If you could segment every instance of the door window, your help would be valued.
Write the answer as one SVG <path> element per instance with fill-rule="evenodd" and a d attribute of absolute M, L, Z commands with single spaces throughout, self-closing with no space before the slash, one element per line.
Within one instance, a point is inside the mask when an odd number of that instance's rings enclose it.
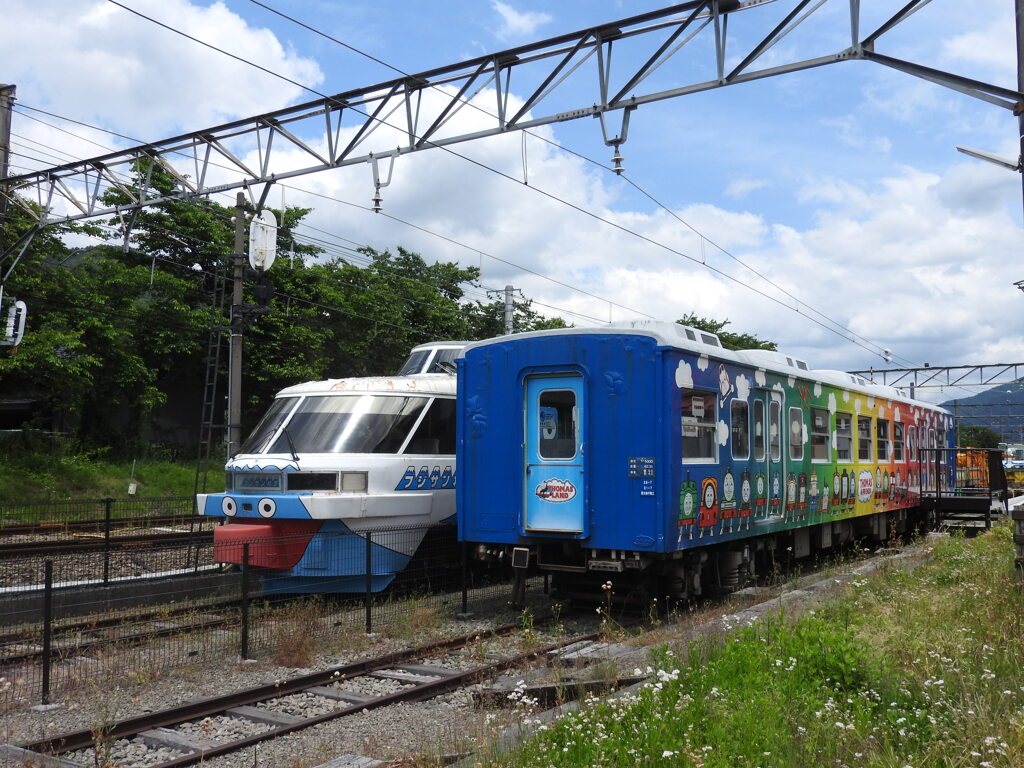
<path fill-rule="evenodd" d="M 754 431 L 753 435 L 754 445 L 754 457 L 756 461 L 764 461 L 765 457 L 765 438 L 766 434 L 765 425 L 765 413 L 764 402 L 761 400 L 754 400 Z"/>
<path fill-rule="evenodd" d="M 576 394 L 573 390 L 543 390 L 539 395 L 538 444 L 538 455 L 544 459 L 570 459 L 576 456 L 578 441 Z"/>
<path fill-rule="evenodd" d="M 781 403 L 775 400 L 770 403 L 769 410 L 769 429 L 770 461 L 778 463 L 781 459 Z"/>

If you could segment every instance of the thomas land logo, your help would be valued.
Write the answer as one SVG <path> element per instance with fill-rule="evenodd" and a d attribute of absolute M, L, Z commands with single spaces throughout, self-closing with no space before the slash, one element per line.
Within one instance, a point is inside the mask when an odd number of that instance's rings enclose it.
<path fill-rule="evenodd" d="M 577 491 L 571 481 L 554 478 L 545 480 L 538 484 L 535 490 L 535 495 L 542 500 L 555 503 L 561 503 L 571 501 L 576 495 Z"/>

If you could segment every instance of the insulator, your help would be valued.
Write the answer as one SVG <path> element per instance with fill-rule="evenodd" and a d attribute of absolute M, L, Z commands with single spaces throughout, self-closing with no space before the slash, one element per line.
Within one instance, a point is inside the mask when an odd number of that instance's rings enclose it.
<path fill-rule="evenodd" d="M 372 209 L 375 213 L 379 213 L 381 210 L 382 197 L 377 189 L 372 199 Z"/>
<path fill-rule="evenodd" d="M 617 175 L 621 175 L 623 173 L 624 169 L 622 165 L 623 159 L 618 146 L 616 146 L 614 154 L 612 158 L 613 166 L 613 170 Z"/>

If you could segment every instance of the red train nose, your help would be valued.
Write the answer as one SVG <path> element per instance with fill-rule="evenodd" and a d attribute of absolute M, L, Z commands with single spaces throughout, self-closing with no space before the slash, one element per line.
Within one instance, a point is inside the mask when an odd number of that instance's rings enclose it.
<path fill-rule="evenodd" d="M 249 566 L 278 570 L 289 570 L 301 559 L 313 535 L 320 529 L 322 522 L 315 520 L 239 520 L 214 529 L 214 561 L 224 563 L 243 564 L 246 543 L 249 547 L 248 562 Z"/>

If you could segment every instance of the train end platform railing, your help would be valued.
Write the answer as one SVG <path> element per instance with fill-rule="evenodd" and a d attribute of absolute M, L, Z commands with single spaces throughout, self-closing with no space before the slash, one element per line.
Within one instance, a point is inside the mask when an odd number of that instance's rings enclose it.
<path fill-rule="evenodd" d="M 994 518 L 1007 512 L 1008 485 L 1000 450 L 968 448 L 921 448 L 918 453 L 917 468 L 922 502 L 932 505 L 941 525 L 954 528 L 991 528 Z"/>

